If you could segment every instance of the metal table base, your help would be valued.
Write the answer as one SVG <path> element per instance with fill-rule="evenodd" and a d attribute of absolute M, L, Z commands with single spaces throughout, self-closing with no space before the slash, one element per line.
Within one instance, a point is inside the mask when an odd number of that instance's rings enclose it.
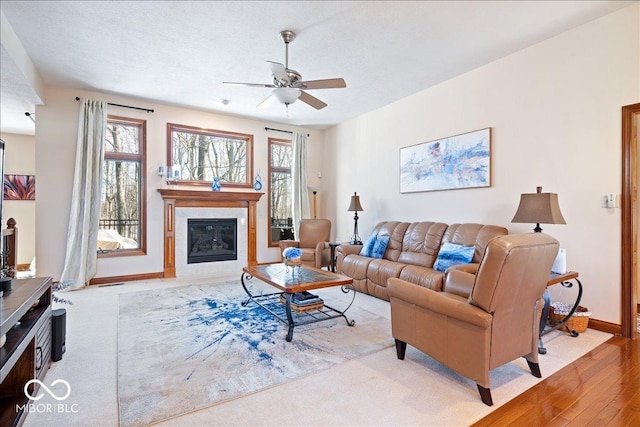
<path fill-rule="evenodd" d="M 341 291 L 346 294 L 352 292 L 352 298 L 347 307 L 341 311 L 326 304 L 324 304 L 322 308 L 303 312 L 296 312 L 292 307 L 291 300 L 294 293 L 282 292 L 274 292 L 270 293 L 252 294 L 244 280 L 250 280 L 254 277 L 246 273 L 242 273 L 241 278 L 241 282 L 244 289 L 249 298 L 241 303 L 245 306 L 253 301 L 258 305 L 274 316 L 274 317 L 288 326 L 286 341 L 291 342 L 293 335 L 294 327 L 315 323 L 341 317 L 344 318 L 348 326 L 355 326 L 355 320 L 349 320 L 345 314 L 354 302 L 356 292 L 353 285 L 341 285 Z M 280 299 L 282 295 L 285 300 L 283 304 Z"/>

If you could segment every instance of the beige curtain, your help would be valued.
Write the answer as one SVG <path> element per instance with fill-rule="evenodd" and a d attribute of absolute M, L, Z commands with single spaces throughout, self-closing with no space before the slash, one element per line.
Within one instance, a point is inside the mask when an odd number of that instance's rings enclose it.
<path fill-rule="evenodd" d="M 292 174 L 292 212 L 295 236 L 297 241 L 299 238 L 299 224 L 301 219 L 310 218 L 310 208 L 307 185 L 307 151 L 308 135 L 294 132 L 292 139 L 293 151 Z"/>
<path fill-rule="evenodd" d="M 60 281 L 62 287 L 68 289 L 78 289 L 84 287 L 96 275 L 97 259 L 97 237 L 99 226 L 101 199 L 101 184 L 107 116 L 106 111 L 107 103 L 82 98 L 79 116 L 78 136 L 75 163 L 72 202 L 69 221 L 66 253 L 64 266 Z"/>

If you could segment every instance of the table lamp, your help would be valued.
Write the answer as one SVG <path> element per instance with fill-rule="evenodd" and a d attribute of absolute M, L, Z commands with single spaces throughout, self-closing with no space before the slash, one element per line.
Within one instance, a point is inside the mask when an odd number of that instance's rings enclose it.
<path fill-rule="evenodd" d="M 351 198 L 350 204 L 348 210 L 349 211 L 355 211 L 354 218 L 354 232 L 350 244 L 362 245 L 362 242 L 358 233 L 358 223 L 357 225 L 358 217 L 358 211 L 364 211 L 360 203 L 359 197 L 355 191 L 354 194 Z"/>
<path fill-rule="evenodd" d="M 541 232 L 543 228 L 539 227 L 541 223 L 548 224 L 566 224 L 559 207 L 558 200 L 558 195 L 555 193 L 542 193 L 542 187 L 538 185 L 536 193 L 525 193 L 521 194 L 520 202 L 516 213 L 511 222 L 514 223 L 536 223 L 536 227 L 534 228 L 534 232 Z"/>

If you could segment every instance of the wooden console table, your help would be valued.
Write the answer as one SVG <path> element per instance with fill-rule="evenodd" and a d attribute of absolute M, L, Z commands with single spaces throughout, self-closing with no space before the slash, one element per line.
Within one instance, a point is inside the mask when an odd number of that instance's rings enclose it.
<path fill-rule="evenodd" d="M 25 384 L 32 379 L 42 380 L 50 365 L 52 352 L 51 323 L 52 277 L 44 278 L 14 279 L 11 292 L 5 293 L 0 302 L 0 336 L 6 335 L 6 342 L 0 350 L 0 426 L 20 426 L 26 415 L 25 411 L 17 409 L 30 402 L 24 391 Z M 37 388 L 33 383 L 29 392 L 33 396 Z"/>

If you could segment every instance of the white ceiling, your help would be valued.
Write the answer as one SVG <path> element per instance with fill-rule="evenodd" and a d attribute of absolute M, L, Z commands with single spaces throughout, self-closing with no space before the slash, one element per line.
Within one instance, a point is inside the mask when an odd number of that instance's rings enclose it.
<path fill-rule="evenodd" d="M 137 106 L 144 107 L 145 100 L 269 121 L 322 129 L 393 102 L 633 3 L 629 1 L 226 1 L 1 1 L 0 8 L 46 85 L 110 93 L 140 98 Z M 271 83 L 272 79 L 267 60 L 284 63 L 284 46 L 278 33 L 287 28 L 298 35 L 289 48 L 289 67 L 301 73 L 304 80 L 341 77 L 346 80 L 347 88 L 314 90 L 308 92 L 329 104 L 324 110 L 317 110 L 299 101 L 289 107 L 288 113 L 283 105 L 275 104 L 266 110 L 255 107 L 270 94 L 270 89 L 222 85 L 223 81 Z M 24 112 L 35 112 L 35 105 L 42 103 L 17 64 L 21 62 L 6 51 L 4 38 L 1 53 L 1 131 L 34 134 L 34 125 Z"/>

